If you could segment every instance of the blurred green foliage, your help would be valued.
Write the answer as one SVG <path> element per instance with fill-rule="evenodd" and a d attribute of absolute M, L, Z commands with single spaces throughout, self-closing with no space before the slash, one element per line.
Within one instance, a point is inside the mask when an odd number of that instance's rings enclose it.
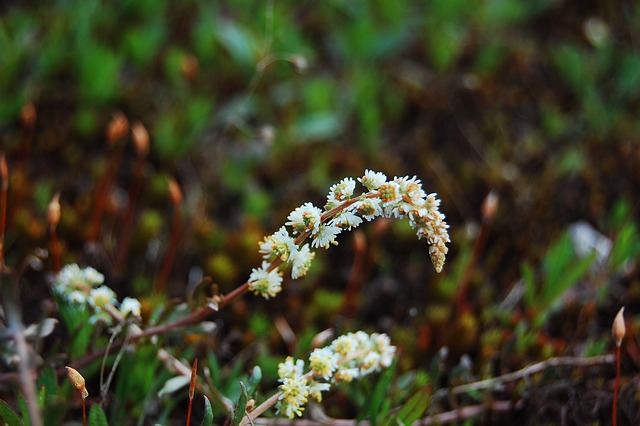
<path fill-rule="evenodd" d="M 362 281 L 355 297 L 356 318 L 343 318 L 344 289 L 354 263 L 351 239 L 321 256 L 305 281 L 269 306 L 250 300 L 221 315 L 219 334 L 190 345 L 168 339 L 167 344 L 183 359 L 205 351 L 212 384 L 235 404 L 244 396 L 238 381 L 249 382 L 247 367 L 255 357 L 263 365 L 264 380 L 275 387 L 277 364 L 286 351 L 272 325 L 273 312 L 282 312 L 298 336 L 294 351 L 307 354 L 318 329 L 368 327 L 388 331 L 404 352 L 397 366 L 397 381 L 388 373 L 374 381 L 345 389 L 360 418 L 408 424 L 425 413 L 431 397 L 423 369 L 429 369 L 430 384 L 444 386 L 463 352 L 473 355 L 476 372 L 493 375 L 531 360 L 571 351 L 589 354 L 606 352 L 609 323 L 601 312 L 638 304 L 638 219 L 637 198 L 640 83 L 640 55 L 634 42 L 640 35 L 640 6 L 632 3 L 483 0 L 473 4 L 460 0 L 335 0 L 308 3 L 289 0 L 208 1 L 128 0 L 117 2 L 54 0 L 47 2 L 6 2 L 0 5 L 0 147 L 7 153 L 12 174 L 7 249 L 8 264 L 17 264 L 47 239 L 46 206 L 53 193 L 62 191 L 61 237 L 65 261 L 85 260 L 103 270 L 121 293 L 145 297 L 155 281 L 169 236 L 173 210 L 166 193 L 168 176 L 177 177 L 185 193 L 179 255 L 172 271 L 170 295 L 182 297 L 198 267 L 216 283 L 215 291 L 230 292 L 260 262 L 256 242 L 279 227 L 293 208 L 308 200 L 320 203 L 328 186 L 345 176 L 359 176 L 365 168 L 422 177 L 427 190 L 441 195 L 453 236 L 446 272 L 435 278 L 410 229 L 370 224 L 364 231 L 367 244 Z M 133 177 L 133 149 L 127 144 L 104 221 L 101 251 L 87 253 L 82 224 L 90 222 L 95 192 L 113 149 L 105 146 L 105 126 L 116 109 L 147 126 L 151 141 L 142 194 L 136 209 L 133 245 L 124 265 L 115 265 L 117 232 Z M 111 423 L 126 422 L 123 412 L 144 418 L 149 403 L 171 378 L 144 344 L 136 355 L 127 354 L 114 384 L 115 402 L 108 411 Z M 472 311 L 460 313 L 454 303 L 459 284 L 470 264 L 482 198 L 492 189 L 502 198 L 485 249 L 470 271 Z M 51 346 L 74 360 L 106 341 L 93 335 L 87 314 L 61 305 L 57 308 L 66 333 Z M 596 265 L 595 255 L 578 258 L 565 230 L 576 220 L 587 220 L 610 237 L 613 246 L 605 265 Z M 53 401 L 51 372 L 44 370 L 39 386 L 54 419 L 63 417 L 70 391 Z M 158 324 L 186 308 L 160 307 L 169 297 L 147 297 L 148 324 Z M 38 114 L 33 137 L 25 136 L 20 112 L 31 101 Z M 576 307 L 561 301 L 584 284 L 590 299 Z M 166 399 L 158 419 L 169 421 L 178 409 L 176 399 Z M 1 400 L 0 413 L 8 424 L 23 423 Z M 326 403 L 331 414 L 340 415 L 349 410 L 332 400 Z M 524 292 L 514 303 L 502 303 L 519 284 Z M 253 344 L 257 345 L 253 358 L 232 355 Z M 452 349 L 450 358 L 437 358 L 443 345 Z M 225 400 L 211 400 L 217 410 L 225 410 Z M 93 422 L 104 416 L 92 410 Z M 574 340 L 561 338 L 570 329 Z"/>

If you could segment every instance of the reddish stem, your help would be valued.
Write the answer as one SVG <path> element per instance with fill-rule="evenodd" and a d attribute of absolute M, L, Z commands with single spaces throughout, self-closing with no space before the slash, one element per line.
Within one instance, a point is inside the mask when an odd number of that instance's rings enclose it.
<path fill-rule="evenodd" d="M 155 292 L 159 294 L 164 292 L 173 264 L 178 244 L 180 233 L 180 220 L 181 222 L 180 206 L 176 203 L 174 206 L 172 220 L 170 241 L 162 266 L 160 274 L 155 286 Z"/>
<path fill-rule="evenodd" d="M 60 272 L 61 267 L 60 254 L 60 248 L 55 227 L 50 227 L 50 233 L 52 245 L 52 253 L 54 265 L 54 271 L 56 274 Z"/>
<path fill-rule="evenodd" d="M 186 426 L 189 426 L 191 422 L 191 417 L 193 401 L 194 394 L 195 390 L 197 375 L 196 376 L 198 361 L 196 357 L 192 368 L 190 384 L 189 393 L 189 400 L 187 420 Z"/>
<path fill-rule="evenodd" d="M 102 219 L 112 187 L 116 179 L 116 174 L 122 160 L 122 150 L 120 146 L 116 146 L 112 148 L 115 150 L 109 158 L 106 172 L 96 191 L 96 198 L 87 239 L 91 243 L 96 243 L 99 237 Z"/>
<path fill-rule="evenodd" d="M 132 233 L 137 202 L 142 187 L 145 165 L 146 167 L 146 158 L 138 157 L 136 161 L 133 180 L 129 189 L 128 206 L 124 217 L 124 221 L 121 232 L 118 253 L 118 260 L 116 266 L 120 272 L 124 267 L 130 247 L 133 233 Z"/>
<path fill-rule="evenodd" d="M 87 422 L 86 407 L 86 399 L 84 398 L 82 398 L 82 402 L 83 420 L 83 426 L 87 426 Z"/>
<path fill-rule="evenodd" d="M 616 375 L 614 389 L 613 407 L 612 416 L 612 422 L 613 426 L 617 426 L 617 404 L 619 388 L 620 374 L 621 352 L 621 345 L 616 345 Z"/>

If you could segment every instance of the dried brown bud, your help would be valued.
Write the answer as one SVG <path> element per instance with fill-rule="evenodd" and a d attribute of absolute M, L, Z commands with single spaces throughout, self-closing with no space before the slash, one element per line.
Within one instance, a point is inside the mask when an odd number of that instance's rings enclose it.
<path fill-rule="evenodd" d="M 89 395 L 87 390 L 86 390 L 84 377 L 75 369 L 67 366 L 67 374 L 70 382 L 80 393 L 83 399 L 86 399 Z"/>
<path fill-rule="evenodd" d="M 129 124 L 127 118 L 119 111 L 114 114 L 112 119 L 109 123 L 107 129 L 107 140 L 110 146 L 111 145 L 120 140 L 125 138 L 129 130 Z"/>
<path fill-rule="evenodd" d="M 7 191 L 8 189 L 8 183 L 9 178 L 8 173 L 8 169 L 5 155 L 4 153 L 0 153 L 0 173 L 1 187 L 2 191 Z"/>
<path fill-rule="evenodd" d="M 174 205 L 177 205 L 181 203 L 182 199 L 182 192 L 179 185 L 178 184 L 173 178 L 169 178 L 168 181 L 168 190 L 171 201 Z"/>
<path fill-rule="evenodd" d="M 21 116 L 22 124 L 26 127 L 34 127 L 37 115 L 35 107 L 32 102 L 29 102 L 23 106 L 21 110 Z"/>
<path fill-rule="evenodd" d="M 616 347 L 620 347 L 624 338 L 626 333 L 626 329 L 625 322 L 623 314 L 624 310 L 624 307 L 622 307 L 617 314 L 613 322 L 612 329 L 612 334 L 616 343 Z"/>
<path fill-rule="evenodd" d="M 51 229 L 54 230 L 57 226 L 59 222 L 61 214 L 61 209 L 59 200 L 60 194 L 58 191 L 53 197 L 50 202 L 48 206 L 48 222 Z"/>
<path fill-rule="evenodd" d="M 144 158 L 148 155 L 149 149 L 149 135 L 147 130 L 141 122 L 138 121 L 133 124 L 132 129 L 132 138 L 137 154 L 140 158 Z"/>
<path fill-rule="evenodd" d="M 181 70 L 183 75 L 187 80 L 192 81 L 197 77 L 199 70 L 199 61 L 195 56 L 191 54 L 186 54 L 182 59 L 180 64 Z"/>
<path fill-rule="evenodd" d="M 493 190 L 484 198 L 481 208 L 481 212 L 484 220 L 492 220 L 496 213 L 498 208 L 499 202 L 499 197 Z"/>

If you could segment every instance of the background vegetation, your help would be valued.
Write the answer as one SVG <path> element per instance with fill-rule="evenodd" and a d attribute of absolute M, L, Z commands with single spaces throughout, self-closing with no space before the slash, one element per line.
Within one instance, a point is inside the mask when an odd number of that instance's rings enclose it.
<path fill-rule="evenodd" d="M 439 193 L 453 238 L 443 274 L 434 274 L 426 250 L 405 224 L 378 221 L 342 238 L 339 246 L 319 255 L 309 276 L 286 286 L 282 296 L 266 302 L 247 294 L 214 317 L 211 330 L 180 330 L 160 336 L 158 345 L 188 365 L 196 355 L 221 393 L 235 401 L 240 393 L 238 379 L 259 364 L 263 372 L 258 401 L 275 389 L 276 365 L 289 353 L 303 356 L 310 351 L 313 336 L 327 328 L 387 332 L 400 351 L 394 376 L 380 376 L 330 397 L 322 406 L 333 417 L 376 419 L 380 408 L 370 396 L 384 392 L 395 408 L 404 405 L 420 388 L 430 399 L 425 416 L 497 399 L 520 401 L 516 409 L 481 413 L 476 422 L 537 420 L 570 424 L 607 423 L 611 413 L 614 366 L 606 364 L 591 369 L 564 367 L 487 392 L 436 399 L 437 390 L 498 375 L 556 356 L 588 357 L 613 350 L 609 330 L 615 313 L 625 304 L 632 337 L 640 299 L 637 240 L 640 119 L 640 6 L 631 1 L 609 2 L 413 0 L 245 1 L 228 2 L 147 0 L 97 1 L 57 0 L 49 2 L 3 2 L 0 8 L 0 144 L 10 168 L 5 263 L 15 268 L 39 248 L 50 248 L 46 205 L 60 191 L 61 219 L 57 232 L 64 264 L 77 262 L 100 270 L 119 297 L 132 296 L 143 300 L 143 324 L 160 324 L 185 307 L 178 305 L 206 275 L 223 295 L 243 283 L 260 261 L 256 243 L 282 225 L 288 213 L 307 200 L 321 205 L 329 186 L 345 176 L 361 176 L 365 168 L 421 178 L 427 191 Z M 172 375 L 149 346 L 140 343 L 118 367 L 105 409 L 111 424 L 184 423 L 187 392 L 157 394 Z M 146 127 L 151 136 L 127 254 L 122 256 L 122 228 L 132 186 L 136 185 L 136 151 L 130 142 L 108 145 L 105 130 L 116 110 Z M 107 344 L 109 332 L 92 334 L 83 342 L 61 322 L 38 346 L 42 370 L 69 365 Z M 46 277 L 55 267 L 50 256 L 41 269 L 20 275 L 20 303 L 25 324 L 37 323 L 49 316 L 59 318 Z M 620 421 L 637 424 L 640 413 L 635 399 L 640 352 L 635 336 L 624 340 Z M 5 347 L 0 376 L 2 399 L 17 407 L 11 348 Z M 63 382 L 56 420 L 81 418 L 69 385 Z M 176 247 L 164 295 L 152 295 L 170 247 Z M 85 369 L 91 403 L 98 404 L 98 360 Z M 481 205 L 490 191 L 499 201 L 494 215 L 481 213 Z M 168 177 L 178 182 L 184 199 L 174 204 L 168 194 Z M 94 234 L 97 199 L 105 202 L 97 239 Z M 100 191 L 113 163 L 118 165 L 108 194 Z M 37 118 L 30 122 L 23 107 L 32 102 Z"/>

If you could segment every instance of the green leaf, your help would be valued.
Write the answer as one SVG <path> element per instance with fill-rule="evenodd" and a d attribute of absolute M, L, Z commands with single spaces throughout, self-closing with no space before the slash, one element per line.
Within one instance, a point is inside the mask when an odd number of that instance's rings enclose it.
<path fill-rule="evenodd" d="M 259 366 L 255 366 L 252 371 L 251 375 L 248 381 L 246 391 L 248 395 L 252 395 L 255 393 L 256 389 L 262 378 L 262 371 L 260 367 Z"/>
<path fill-rule="evenodd" d="M 246 406 L 248 399 L 246 388 L 243 382 L 239 382 L 241 387 L 241 393 L 234 413 L 233 422 L 234 426 L 239 426 L 239 425 L 243 418 L 246 410 Z"/>
<path fill-rule="evenodd" d="M 387 397 L 390 393 L 390 387 L 392 382 L 393 374 L 395 369 L 392 367 L 383 372 L 375 387 L 370 402 L 368 409 L 371 419 L 371 424 L 373 425 L 384 424 L 383 420 L 389 408 L 390 401 Z"/>
<path fill-rule="evenodd" d="M 397 415 L 396 419 L 399 424 L 410 425 L 421 417 L 428 407 L 430 399 L 431 393 L 428 387 L 425 386 L 410 399 L 400 410 Z"/>
<path fill-rule="evenodd" d="M 0 400 L 0 418 L 4 421 L 7 426 L 21 426 L 24 424 L 17 414 L 4 400 Z"/>
<path fill-rule="evenodd" d="M 205 413 L 201 426 L 212 426 L 213 424 L 213 411 L 211 403 L 206 395 L 204 397 Z"/>
<path fill-rule="evenodd" d="M 89 414 L 88 423 L 89 426 L 108 426 L 107 418 L 102 408 L 98 405 L 94 405 L 91 409 Z"/>

